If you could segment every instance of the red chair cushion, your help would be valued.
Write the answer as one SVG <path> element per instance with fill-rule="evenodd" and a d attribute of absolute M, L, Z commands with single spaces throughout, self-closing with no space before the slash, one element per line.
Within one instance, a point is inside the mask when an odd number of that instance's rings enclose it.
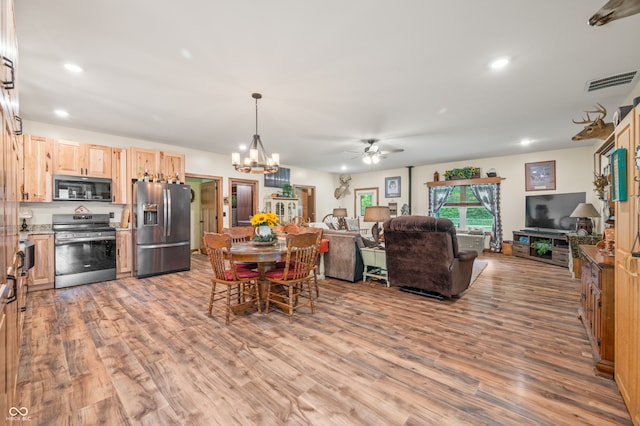
<path fill-rule="evenodd" d="M 319 251 L 320 253 L 324 253 L 328 252 L 329 248 L 329 243 L 328 239 L 322 239 L 320 244 Z"/>
<path fill-rule="evenodd" d="M 266 272 L 265 276 L 268 278 L 277 279 L 284 279 L 284 268 L 277 268 Z M 291 268 L 288 272 L 287 279 L 293 279 L 293 271 Z"/>
<path fill-rule="evenodd" d="M 254 271 L 242 268 L 237 268 L 236 273 L 239 279 L 257 278 L 260 276 L 259 272 Z M 227 281 L 232 281 L 234 280 L 233 273 L 230 269 L 225 271 Z"/>

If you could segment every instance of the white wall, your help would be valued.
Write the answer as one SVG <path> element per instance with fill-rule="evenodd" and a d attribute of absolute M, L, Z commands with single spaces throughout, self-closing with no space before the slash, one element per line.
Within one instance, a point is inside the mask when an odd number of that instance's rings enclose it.
<path fill-rule="evenodd" d="M 586 201 L 592 203 L 600 210 L 602 206 L 593 189 L 593 152 L 603 141 L 598 141 L 591 146 L 518 155 L 470 160 L 416 167 L 412 168 L 412 214 L 426 215 L 428 211 L 428 191 L 426 183 L 432 181 L 435 170 L 440 174 L 440 180 L 444 180 L 444 172 L 451 169 L 469 166 L 480 167 L 484 178 L 488 169 L 495 168 L 499 176 L 505 179 L 501 182 L 501 207 L 504 239 L 512 239 L 511 231 L 524 229 L 525 211 L 525 196 L 532 194 L 586 192 Z M 349 216 L 353 216 L 354 208 L 354 198 L 353 193 L 356 188 L 379 187 L 379 205 L 386 205 L 390 202 L 398 202 L 398 211 L 403 203 L 408 203 L 408 168 L 402 168 L 369 172 L 352 176 L 349 194 L 338 202 L 343 207 L 347 207 Z M 556 160 L 556 191 L 525 192 L 525 163 L 537 162 Z M 394 199 L 385 198 L 384 187 L 385 177 L 401 176 L 401 197 Z M 602 221 L 597 224 L 601 230 Z M 361 224 L 366 227 L 371 224 Z"/>
<path fill-rule="evenodd" d="M 426 215 L 428 210 L 428 194 L 426 183 L 433 180 L 434 171 L 439 171 L 442 180 L 445 171 L 458 167 L 473 166 L 480 167 L 484 177 L 487 170 L 494 168 L 503 179 L 501 184 L 502 218 L 505 239 L 511 239 L 511 231 L 524 228 L 525 206 L 525 192 L 524 163 L 556 160 L 556 190 L 552 193 L 577 192 L 586 192 L 588 201 L 600 209 L 602 205 L 593 191 L 593 153 L 602 141 L 594 141 L 594 145 L 575 148 L 501 157 L 479 159 L 414 167 L 412 171 L 412 196 L 413 214 Z M 211 153 L 144 140 L 128 138 L 35 122 L 26 121 L 24 125 L 25 133 L 37 135 L 124 148 L 130 146 L 185 153 L 187 173 L 223 177 L 223 195 L 229 196 L 228 180 L 230 176 L 243 179 L 257 179 L 260 185 L 259 194 L 260 199 L 273 193 L 273 188 L 264 188 L 263 178 L 236 172 L 230 164 L 230 156 Z M 409 201 L 408 171 L 406 167 L 395 169 L 379 170 L 353 175 L 347 195 L 338 201 L 334 197 L 334 189 L 339 186 L 338 175 L 291 167 L 291 184 L 309 185 L 317 188 L 317 215 L 318 221 L 336 207 L 346 207 L 350 217 L 354 217 L 354 190 L 360 188 L 379 187 L 379 205 L 386 205 L 390 202 L 397 202 L 399 214 L 401 206 Z M 31 224 L 51 224 L 51 213 L 70 213 L 78 206 L 74 203 L 55 202 L 28 205 L 35 212 Z M 385 198 L 385 177 L 401 176 L 401 196 L 397 198 Z M 82 203 L 94 213 L 114 212 L 118 223 L 122 206 L 95 203 Z M 383 162 L 378 167 L 385 167 Z M 542 195 L 546 192 L 536 191 Z M 600 230 L 603 224 L 599 221 Z"/>
<path fill-rule="evenodd" d="M 274 188 L 264 188 L 264 177 L 249 175 L 235 171 L 231 165 L 230 156 L 201 151 L 174 145 L 165 144 L 139 139 L 130 138 L 88 131 L 33 121 L 24 121 L 24 133 L 58 139 L 62 139 L 121 148 L 127 148 L 132 146 L 169 152 L 185 154 L 185 170 L 187 174 L 193 174 L 223 177 L 222 189 L 224 196 L 228 196 L 229 192 L 228 178 L 252 179 L 259 181 L 259 194 L 260 200 L 274 192 Z M 332 193 L 337 184 L 337 177 L 332 174 L 308 170 L 291 166 L 291 184 L 315 186 L 317 190 L 317 217 L 321 218 L 332 211 L 335 205 Z M 71 213 L 77 207 L 77 203 L 61 202 L 29 204 L 34 213 L 34 217 L 29 224 L 51 224 L 51 213 Z M 115 221 L 119 222 L 123 206 L 103 203 L 83 203 L 89 210 L 95 213 L 115 212 Z"/>

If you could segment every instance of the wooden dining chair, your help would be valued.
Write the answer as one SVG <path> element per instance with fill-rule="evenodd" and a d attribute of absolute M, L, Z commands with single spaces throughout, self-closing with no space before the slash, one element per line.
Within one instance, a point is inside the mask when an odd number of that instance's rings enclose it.
<path fill-rule="evenodd" d="M 318 251 L 320 235 L 316 233 L 302 233 L 287 236 L 287 254 L 284 268 L 279 268 L 269 271 L 265 274 L 268 284 L 266 307 L 266 312 L 269 312 L 270 303 L 277 305 L 281 310 L 289 315 L 289 321 L 292 322 L 294 311 L 305 306 L 310 306 L 311 313 L 315 313 L 315 306 L 313 294 L 311 287 L 312 273 Z"/>
<path fill-rule="evenodd" d="M 246 242 L 252 241 L 255 234 L 255 228 L 252 226 L 238 226 L 240 227 L 223 228 L 222 233 L 230 235 L 233 243 Z"/>
<path fill-rule="evenodd" d="M 319 235 L 318 244 L 318 249 L 316 253 L 316 259 L 314 262 L 314 268 L 312 269 L 313 277 L 313 281 L 316 294 L 316 299 L 319 298 L 318 273 L 319 266 L 318 265 L 318 258 L 320 254 L 320 244 L 322 240 L 323 230 L 322 228 L 312 227 L 300 227 L 300 233 L 315 233 Z"/>
<path fill-rule="evenodd" d="M 261 303 L 258 285 L 259 272 L 237 267 L 233 261 L 231 250 L 231 238 L 229 234 L 206 233 L 203 237 L 203 242 L 208 255 L 213 273 L 208 310 L 208 315 L 212 316 L 213 305 L 215 301 L 225 300 L 225 324 L 229 325 L 231 312 L 244 311 L 250 306 L 257 303 L 258 312 L 261 312 Z M 224 287 L 221 291 L 217 285 Z"/>
<path fill-rule="evenodd" d="M 253 240 L 255 233 L 255 228 L 252 226 L 238 226 L 240 227 L 223 228 L 222 233 L 230 235 L 232 243 L 233 244 L 245 242 L 249 242 Z M 257 264 L 253 262 L 236 262 L 236 267 L 240 268 L 249 269 L 257 269 Z"/>

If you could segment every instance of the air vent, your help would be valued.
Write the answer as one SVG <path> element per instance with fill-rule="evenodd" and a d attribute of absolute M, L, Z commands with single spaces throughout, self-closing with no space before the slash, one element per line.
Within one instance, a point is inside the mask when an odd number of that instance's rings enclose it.
<path fill-rule="evenodd" d="M 631 72 L 623 73 L 607 77 L 594 80 L 587 82 L 587 91 L 590 92 L 600 89 L 612 87 L 620 85 L 627 84 L 631 83 L 637 75 L 638 71 L 633 71 Z"/>

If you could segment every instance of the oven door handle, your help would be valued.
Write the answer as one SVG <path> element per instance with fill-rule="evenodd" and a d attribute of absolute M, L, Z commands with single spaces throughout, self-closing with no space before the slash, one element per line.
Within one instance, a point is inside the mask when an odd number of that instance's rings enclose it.
<path fill-rule="evenodd" d="M 54 243 L 59 246 L 60 245 L 66 245 L 83 242 L 102 241 L 115 241 L 117 237 L 113 236 L 104 236 L 100 237 L 86 237 L 82 238 L 64 239 L 56 239 Z"/>

